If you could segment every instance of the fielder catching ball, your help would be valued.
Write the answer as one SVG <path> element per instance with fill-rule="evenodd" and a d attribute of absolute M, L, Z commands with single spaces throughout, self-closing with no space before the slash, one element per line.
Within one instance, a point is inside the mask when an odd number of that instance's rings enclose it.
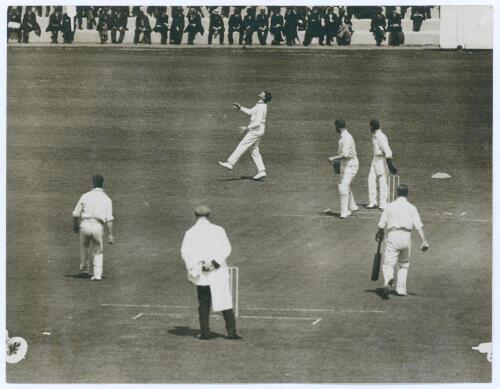
<path fill-rule="evenodd" d="M 250 123 L 248 126 L 243 126 L 239 128 L 242 132 L 247 131 L 247 133 L 238 145 L 226 162 L 219 161 L 220 165 L 229 170 L 232 170 L 235 165 L 243 154 L 250 148 L 252 158 L 257 168 L 258 172 L 252 179 L 257 180 L 266 177 L 266 169 L 259 150 L 259 143 L 265 132 L 265 125 L 267 113 L 267 104 L 272 98 L 271 93 L 263 91 L 264 92 L 259 93 L 259 100 L 255 106 L 251 109 L 243 107 L 238 103 L 234 103 L 233 107 L 251 116 Z"/>

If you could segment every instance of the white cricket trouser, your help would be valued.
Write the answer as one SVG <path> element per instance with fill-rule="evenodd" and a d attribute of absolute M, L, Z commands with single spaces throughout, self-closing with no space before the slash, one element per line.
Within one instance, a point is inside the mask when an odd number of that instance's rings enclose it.
<path fill-rule="evenodd" d="M 227 161 L 234 166 L 245 152 L 251 147 L 251 155 L 254 162 L 257 167 L 258 172 L 264 171 L 266 170 L 259 150 L 259 144 L 261 139 L 264 134 L 263 128 L 258 130 L 252 130 L 247 132 Z"/>
<path fill-rule="evenodd" d="M 348 214 L 350 210 L 354 210 L 358 208 L 357 207 L 353 194 L 351 190 L 350 185 L 357 173 L 359 168 L 359 164 L 357 159 L 351 159 L 346 162 L 342 161 L 340 180 L 338 186 L 339 195 L 340 199 L 340 212 L 341 216 Z"/>
<path fill-rule="evenodd" d="M 387 206 L 388 198 L 388 186 L 387 181 L 388 171 L 386 163 L 385 157 L 381 156 L 373 157 L 368 177 L 369 203 L 372 204 L 378 204 L 381 208 L 385 208 Z M 377 201 L 377 182 L 378 182 L 380 193 L 380 202 Z"/>
<path fill-rule="evenodd" d="M 103 224 L 95 219 L 83 219 L 80 226 L 80 255 L 81 259 L 80 270 L 88 272 L 90 265 L 90 257 L 93 257 L 93 273 L 95 278 L 102 278 L 103 262 Z"/>
<path fill-rule="evenodd" d="M 407 295 L 406 285 L 409 265 L 409 261 L 411 250 L 411 232 L 406 230 L 392 230 L 388 232 L 385 246 L 384 257 L 382 268 L 384 279 L 384 285 L 387 286 L 389 281 L 394 278 L 394 266 L 398 263 L 398 268 L 396 288 L 396 292 L 402 295 Z"/>

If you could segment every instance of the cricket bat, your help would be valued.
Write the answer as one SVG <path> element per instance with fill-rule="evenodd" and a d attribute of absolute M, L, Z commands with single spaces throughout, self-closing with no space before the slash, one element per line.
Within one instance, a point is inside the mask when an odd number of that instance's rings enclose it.
<path fill-rule="evenodd" d="M 382 241 L 380 241 L 379 240 L 376 254 L 374 256 L 372 271 L 371 278 L 372 281 L 378 281 L 379 277 L 381 261 L 382 256 L 380 250 Z"/>

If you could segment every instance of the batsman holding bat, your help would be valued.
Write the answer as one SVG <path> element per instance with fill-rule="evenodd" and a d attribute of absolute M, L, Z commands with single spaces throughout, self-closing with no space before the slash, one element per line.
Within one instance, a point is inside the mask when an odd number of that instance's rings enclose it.
<path fill-rule="evenodd" d="M 234 166 L 245 152 L 250 148 L 252 158 L 257 168 L 258 172 L 253 178 L 255 181 L 266 177 L 266 169 L 259 150 L 259 143 L 265 132 L 265 127 L 267 112 L 267 104 L 272 98 L 271 93 L 263 91 L 264 92 L 259 93 L 259 100 L 255 106 L 251 109 L 243 107 L 238 103 L 234 103 L 233 107 L 251 116 L 250 123 L 248 126 L 243 126 L 239 128 L 241 132 L 247 132 L 227 161 L 223 162 L 219 161 L 219 165 L 229 170 L 232 170 Z"/>
<path fill-rule="evenodd" d="M 407 201 L 408 189 L 407 185 L 402 184 L 397 187 L 398 198 L 393 202 L 387 205 L 383 212 L 378 225 L 379 229 L 376 235 L 376 240 L 380 243 L 384 238 L 385 230 L 388 230 L 385 248 L 382 269 L 384 280 L 384 297 L 388 298 L 389 293 L 393 283 L 394 273 L 394 267 L 397 263 L 398 267 L 396 287 L 396 293 L 401 296 L 407 295 L 407 290 L 406 286 L 411 248 L 411 233 L 413 229 L 416 229 L 421 239 L 421 248 L 423 252 L 430 248 L 423 231 L 423 226 L 417 208 Z"/>

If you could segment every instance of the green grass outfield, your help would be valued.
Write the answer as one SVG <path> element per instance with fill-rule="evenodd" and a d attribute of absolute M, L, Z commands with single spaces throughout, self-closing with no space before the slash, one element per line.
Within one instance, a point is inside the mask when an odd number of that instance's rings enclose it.
<path fill-rule="evenodd" d="M 44 383 L 216 383 L 490 382 L 491 368 L 484 355 L 471 351 L 471 346 L 491 341 L 492 121 L 492 52 L 337 50 L 199 50 L 136 50 L 105 48 L 13 48 L 8 48 L 7 199 L 7 325 L 10 335 L 26 337 L 30 347 L 25 361 L 7 367 L 7 382 Z M 336 153 L 337 143 L 333 120 L 343 117 L 356 141 L 361 167 L 352 187 L 359 204 L 367 203 L 367 176 L 372 155 L 368 120 L 377 116 L 390 140 L 402 181 L 410 186 L 410 200 L 419 208 L 431 248 L 426 254 L 414 249 L 408 280 L 409 296 L 382 301 L 375 291 L 382 285 L 369 280 L 375 244 L 374 237 L 380 212 L 364 210 L 345 221 L 321 213 L 326 207 L 338 212 L 337 180 L 326 158 Z M 193 338 L 198 329 L 195 288 L 188 282 L 179 252 L 183 233 L 194 223 L 192 208 L 202 202 L 213 209 L 213 221 L 225 227 L 234 249 L 229 262 L 240 268 L 240 308 L 239 331 L 245 340 L 233 343 L 221 337 L 205 343 Z M 74 277 L 79 267 L 79 242 L 71 227 L 71 212 L 80 195 L 89 189 L 90 177 L 98 171 L 105 176 L 105 187 L 114 203 L 116 245 L 105 248 L 104 282 L 96 283 Z M 270 175 L 261 183 L 243 178 L 256 172 L 247 154 L 230 174 L 216 164 L 227 157 L 240 139 L 236 127 L 247 124 L 247 116 L 230 109 L 234 100 L 251 107 L 262 88 L 273 92 L 261 151 Z M 212 331 L 224 334 L 224 320 L 212 319 Z M 448 172 L 450 180 L 431 180 L 435 172 Z"/>

